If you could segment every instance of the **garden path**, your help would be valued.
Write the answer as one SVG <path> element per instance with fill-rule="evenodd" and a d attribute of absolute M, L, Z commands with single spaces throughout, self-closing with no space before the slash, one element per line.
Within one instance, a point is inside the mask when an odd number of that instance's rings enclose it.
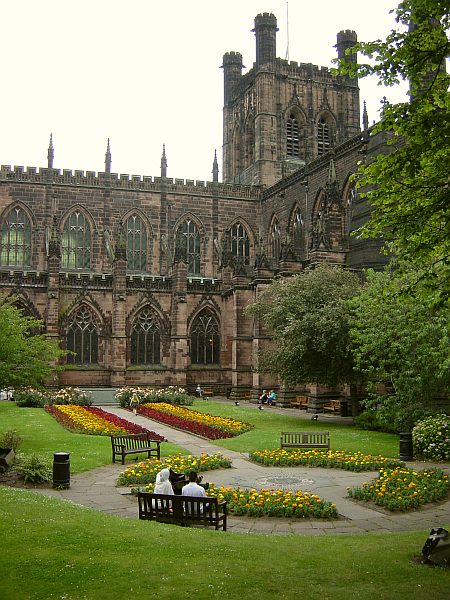
<path fill-rule="evenodd" d="M 105 406 L 104 410 L 155 431 L 195 455 L 221 452 L 232 460 L 232 468 L 208 472 L 204 479 L 218 485 L 237 487 L 265 487 L 298 489 L 319 495 L 323 499 L 335 503 L 340 516 L 336 520 L 258 518 L 229 516 L 229 530 L 238 532 L 285 535 L 290 534 L 313 535 L 348 534 L 371 532 L 390 532 L 413 531 L 442 526 L 449 528 L 450 520 L 450 500 L 409 513 L 392 513 L 381 508 L 368 507 L 347 498 L 347 487 L 357 486 L 374 477 L 377 473 L 356 473 L 341 470 L 304 467 L 269 467 L 250 462 L 247 454 L 228 450 L 197 436 L 174 429 L 154 421 L 149 428 L 149 419 L 118 407 Z M 64 490 L 42 489 L 38 492 L 66 499 L 97 510 L 126 517 L 137 518 L 137 502 L 127 489 L 116 487 L 117 476 L 125 469 L 122 465 L 113 464 L 72 476 L 70 489 Z M 413 468 L 419 469 L 430 465 L 414 461 L 407 464 Z M 443 470 L 450 474 L 450 465 L 442 465 Z"/>

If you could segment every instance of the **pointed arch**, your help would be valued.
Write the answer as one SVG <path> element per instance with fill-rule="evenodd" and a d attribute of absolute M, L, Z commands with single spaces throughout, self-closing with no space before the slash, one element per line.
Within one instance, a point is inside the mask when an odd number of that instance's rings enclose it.
<path fill-rule="evenodd" d="M 212 307 L 208 305 L 200 309 L 192 320 L 190 327 L 189 337 L 190 341 L 190 354 L 191 364 L 199 364 L 203 365 L 216 364 L 220 364 L 220 326 L 218 317 Z"/>
<path fill-rule="evenodd" d="M 1 217 L 0 258 L 0 265 L 11 267 L 31 267 L 32 247 L 33 220 L 32 215 L 24 204 L 18 202 L 6 208 Z"/>
<path fill-rule="evenodd" d="M 334 141 L 336 129 L 336 121 L 332 114 L 328 111 L 322 111 L 318 116 L 316 124 L 317 156 L 321 156 L 330 150 Z"/>
<path fill-rule="evenodd" d="M 205 229 L 199 220 L 191 213 L 187 213 L 178 220 L 174 227 L 175 235 L 175 239 L 179 247 L 184 249 L 186 261 L 188 268 L 188 274 L 197 275 L 201 273 L 200 264 L 201 266 L 201 238 L 205 236 Z"/>
<path fill-rule="evenodd" d="M 150 304 L 147 304 L 138 311 L 130 325 L 130 354 L 129 358 L 132 365 L 157 365 L 161 363 L 161 347 L 162 329 L 160 320 Z"/>
<path fill-rule="evenodd" d="M 243 218 L 235 218 L 227 228 L 227 233 L 229 234 L 230 246 L 230 251 L 234 258 L 242 258 L 245 265 L 249 265 L 250 263 L 252 242 L 254 237 L 248 224 Z"/>
<path fill-rule="evenodd" d="M 285 154 L 287 159 L 300 160 L 305 160 L 306 156 L 306 141 L 305 130 L 306 118 L 302 110 L 297 106 L 291 106 L 286 110 L 284 119 L 285 123 Z"/>
<path fill-rule="evenodd" d="M 93 234 L 96 228 L 92 217 L 86 209 L 80 205 L 76 205 L 69 211 L 65 214 L 61 221 L 61 269 L 90 270 L 92 261 L 92 246 Z"/>
<path fill-rule="evenodd" d="M 273 258 L 276 265 L 279 260 L 281 249 L 281 231 L 279 222 L 276 216 L 273 214 L 270 224 L 268 234 L 268 244 L 269 256 Z"/>
<path fill-rule="evenodd" d="M 86 302 L 82 302 L 67 316 L 66 337 L 66 349 L 70 351 L 67 357 L 67 363 L 75 365 L 89 365 L 98 364 L 99 354 L 99 338 L 100 326 L 98 318 L 91 306 Z"/>
<path fill-rule="evenodd" d="M 122 225 L 125 231 L 126 237 L 127 271 L 144 272 L 148 270 L 148 262 L 147 258 L 152 256 L 152 249 L 151 245 L 152 241 L 151 227 L 143 214 L 139 211 L 135 209 L 125 214 L 122 220 Z"/>

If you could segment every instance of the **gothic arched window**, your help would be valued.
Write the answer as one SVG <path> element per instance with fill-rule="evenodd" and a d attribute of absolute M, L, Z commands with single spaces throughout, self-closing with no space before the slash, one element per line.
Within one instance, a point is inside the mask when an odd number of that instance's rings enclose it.
<path fill-rule="evenodd" d="M 160 328 L 158 319 L 155 316 L 148 308 L 144 308 L 138 315 L 133 324 L 131 334 L 131 364 L 149 365 L 154 364 L 160 364 Z"/>
<path fill-rule="evenodd" d="M 324 118 L 320 118 L 318 123 L 317 130 L 318 151 L 318 155 L 321 156 L 329 150 L 331 146 L 331 133 L 330 128 L 327 122 Z"/>
<path fill-rule="evenodd" d="M 219 364 L 220 360 L 220 340 L 219 325 L 213 314 L 208 310 L 203 310 L 196 318 L 192 324 L 190 336 L 190 355 L 192 364 Z"/>
<path fill-rule="evenodd" d="M 65 221 L 62 233 L 61 246 L 61 267 L 67 269 L 90 269 L 91 255 L 91 231 L 89 223 L 84 214 L 78 210 L 74 210 Z"/>
<path fill-rule="evenodd" d="M 270 256 L 276 260 L 274 261 L 278 261 L 280 255 L 281 247 L 281 236 L 280 227 L 277 219 L 274 219 L 271 226 L 269 234 L 269 248 Z"/>
<path fill-rule="evenodd" d="M 288 157 L 300 157 L 300 130 L 298 121 L 293 113 L 291 114 L 287 120 L 286 127 L 286 153 Z"/>
<path fill-rule="evenodd" d="M 191 219 L 187 219 L 178 228 L 176 239 L 176 243 L 178 247 L 178 251 L 182 251 L 185 256 L 188 267 L 188 274 L 200 274 L 200 238 L 197 226 Z"/>
<path fill-rule="evenodd" d="M 241 223 L 235 223 L 230 229 L 231 252 L 233 256 L 237 258 L 239 257 L 243 258 L 244 264 L 247 265 L 250 263 L 250 244 L 246 229 L 244 227 Z"/>
<path fill-rule="evenodd" d="M 98 364 L 98 334 L 96 325 L 91 312 L 85 307 L 81 307 L 72 317 L 69 323 L 67 333 L 67 350 L 75 354 L 67 354 L 67 364 L 82 365 Z"/>
<path fill-rule="evenodd" d="M 1 265 L 6 266 L 13 266 L 28 267 L 31 263 L 31 222 L 24 210 L 20 207 L 16 206 L 11 209 L 5 217 L 2 223 L 0 258 Z"/>
<path fill-rule="evenodd" d="M 127 269 L 131 271 L 146 271 L 147 263 L 147 230 L 141 218 L 137 215 L 131 215 L 126 222 L 127 246 Z"/>

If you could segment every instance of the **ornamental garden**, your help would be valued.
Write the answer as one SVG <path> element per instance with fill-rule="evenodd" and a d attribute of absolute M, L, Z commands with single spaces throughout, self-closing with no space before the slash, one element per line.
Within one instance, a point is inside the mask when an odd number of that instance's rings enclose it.
<path fill-rule="evenodd" d="M 257 429 L 260 425 L 220 414 L 215 403 L 201 404 L 202 411 L 191 408 L 194 400 L 184 389 L 174 387 L 163 390 L 140 388 L 118 390 L 116 397 L 122 407 L 127 409 L 132 395 L 137 393 L 140 401 L 138 413 L 148 419 L 148 427 L 143 427 L 126 418 L 120 418 L 106 410 L 93 407 L 89 395 L 76 388 L 66 388 L 52 394 L 30 389 L 16 393 L 16 404 L 22 407 L 41 407 L 69 432 L 92 436 L 107 436 L 128 433 L 149 433 L 152 438 L 165 442 L 165 438 L 152 430 L 152 423 L 157 422 L 212 440 L 236 438 Z M 249 451 L 249 460 L 263 465 L 280 468 L 297 466 L 342 469 L 358 472 L 379 472 L 378 476 L 364 483 L 361 488 L 348 488 L 348 496 L 358 502 L 372 503 L 393 511 L 407 511 L 446 498 L 449 488 L 449 477 L 438 467 L 414 471 L 395 458 L 380 455 L 342 449 L 316 450 L 271 448 Z M 315 494 L 310 494 L 299 489 L 245 489 L 211 485 L 208 494 L 227 501 L 229 514 L 270 517 L 338 519 L 336 505 Z M 129 487 L 134 494 L 139 490 L 152 491 L 157 472 L 166 467 L 186 474 L 191 470 L 202 472 L 233 467 L 231 460 L 219 452 L 213 455 L 170 454 L 159 460 L 142 460 L 124 469 L 118 478 L 117 485 Z M 418 423 L 413 433 L 416 454 L 425 459 L 448 460 L 450 456 L 450 445 L 448 429 L 450 419 L 445 414 Z M 27 462 L 18 451 L 18 469 L 27 481 L 37 481 L 50 477 L 50 469 L 35 455 L 27 472 Z M 3 448 L 6 443 L 20 445 L 13 431 L 3 433 Z M 221 413 L 233 410 L 223 404 Z M 255 412 L 247 411 L 249 419 Z M 316 423 L 310 428 L 322 426 Z"/>

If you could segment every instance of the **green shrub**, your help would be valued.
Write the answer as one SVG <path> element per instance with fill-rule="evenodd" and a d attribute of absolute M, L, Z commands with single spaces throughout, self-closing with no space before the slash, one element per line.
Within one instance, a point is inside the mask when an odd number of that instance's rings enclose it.
<path fill-rule="evenodd" d="M 25 483 L 31 482 L 34 483 L 38 483 L 48 481 L 52 479 L 52 468 L 50 459 L 47 456 L 34 453 L 29 455 L 19 454 L 14 468 L 23 478 Z"/>
<path fill-rule="evenodd" d="M 450 459 L 450 417 L 445 414 L 437 414 L 439 415 L 430 416 L 418 422 L 413 431 L 413 441 L 414 453 L 425 458 L 445 461 Z"/>
<path fill-rule="evenodd" d="M 25 407 L 40 408 L 47 404 L 48 400 L 46 393 L 42 390 L 31 388 L 23 388 L 15 390 L 14 395 L 14 400 L 18 406 Z"/>
<path fill-rule="evenodd" d="M 432 413 L 432 409 L 419 403 L 415 404 L 401 404 L 394 394 L 390 396 L 377 396 L 363 402 L 366 408 L 366 410 L 355 418 L 355 425 L 362 429 L 373 430 L 377 430 L 390 433 L 410 432 L 418 421 L 428 416 Z"/>
<path fill-rule="evenodd" d="M 188 406 L 193 405 L 194 397 L 190 396 L 184 388 L 173 386 L 169 386 L 166 388 L 149 388 L 141 387 L 135 388 L 127 387 L 117 390 L 115 397 L 116 401 L 118 401 L 121 407 L 128 407 L 130 403 L 131 398 L 135 393 L 139 398 L 140 404 L 147 403 L 168 403 Z"/>
<path fill-rule="evenodd" d="M 0 438 L 0 448 L 11 449 L 16 453 L 18 449 L 22 443 L 23 439 L 19 436 L 15 430 L 11 430 L 5 432 Z"/>

